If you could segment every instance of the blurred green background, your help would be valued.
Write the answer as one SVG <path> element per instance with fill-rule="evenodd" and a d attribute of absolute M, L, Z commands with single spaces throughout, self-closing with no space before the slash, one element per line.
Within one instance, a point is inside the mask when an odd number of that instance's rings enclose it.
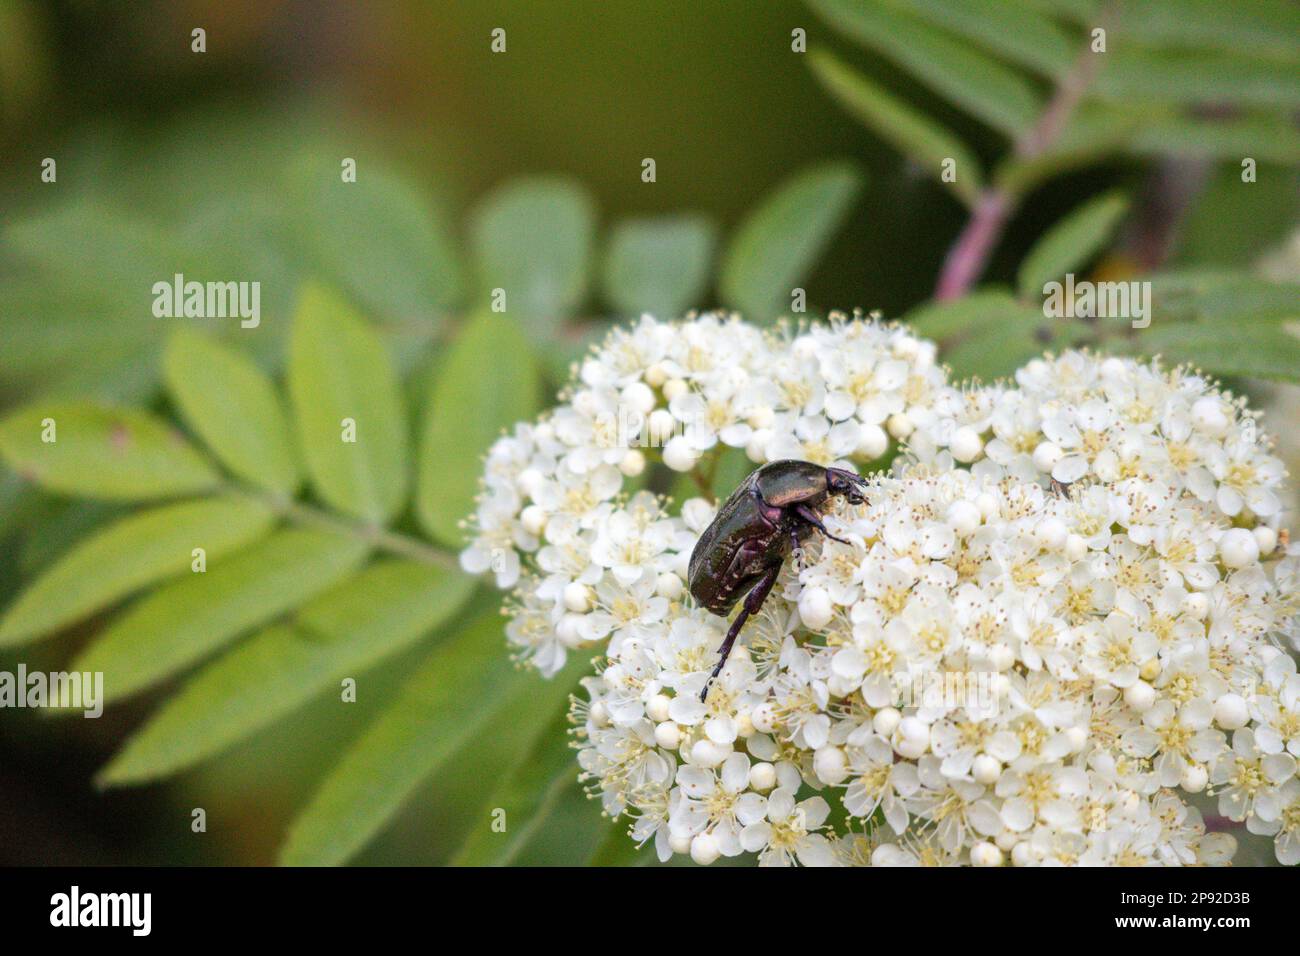
<path fill-rule="evenodd" d="M 481 453 L 499 428 L 544 406 L 587 341 L 610 321 L 646 309 L 738 307 L 759 322 L 788 309 L 791 288 L 805 288 L 809 315 L 857 307 L 909 318 L 942 343 L 957 376 L 997 377 L 1040 350 L 1080 344 L 1198 363 L 1269 405 L 1271 431 L 1292 434 L 1300 404 L 1283 381 L 1300 379 L 1296 285 L 1300 278 L 1300 11 L 1287 1 L 1096 3 L 1085 0 L 893 0 L 582 2 L 139 2 L 0 0 L 0 413 L 17 416 L 56 399 L 146 409 L 203 443 L 208 437 L 162 374 L 171 333 L 185 321 L 153 318 L 151 284 L 172 277 L 261 281 L 262 326 L 242 332 L 229 320 L 194 322 L 276 381 L 286 372 L 286 341 L 304 320 L 304 283 L 327 291 L 312 320 L 345 335 L 356 321 L 396 371 L 409 433 L 395 460 L 416 472 L 414 498 L 380 516 L 400 540 L 451 553 Z M 165 722 L 121 781 L 147 785 L 98 789 L 92 779 L 188 680 L 180 665 L 93 721 L 0 711 L 0 861 L 11 863 L 274 863 L 293 831 L 293 862 L 620 862 L 641 860 L 577 787 L 561 739 L 562 694 L 509 671 L 495 593 L 461 588 L 446 617 L 367 659 L 357 703 L 340 704 L 334 673 L 284 714 L 246 701 L 238 726 L 213 725 L 221 693 Z M 20 477 L 23 450 L 11 440 L 0 475 L 0 607 L 96 533 L 129 516 L 136 501 L 103 500 L 92 478 L 55 488 Z M 1125 322 L 1045 321 L 1039 286 L 1070 271 L 1095 278 L 1150 278 L 1156 291 L 1152 329 L 1137 334 Z M 331 791 L 360 837 L 344 848 L 319 835 L 330 814 L 292 822 L 380 744 L 387 718 L 425 728 L 381 759 L 426 770 L 374 794 Z M 43 634 L 0 642 L 0 668 L 60 669 L 93 647 L 130 596 L 126 588 Z M 987 244 L 988 262 L 944 305 L 931 301 L 950 250 L 992 199 L 1007 213 Z M 401 701 L 483 653 L 503 682 L 404 716 Z M 307 635 L 327 593 L 208 635 L 212 661 L 276 619 Z M 490 288 L 508 287 L 515 338 L 474 332 Z M 507 806 L 518 824 L 505 845 L 481 846 L 492 806 Z M 447 717 L 474 719 L 472 739 L 442 747 Z M 340 504 L 316 489 L 299 500 L 328 515 Z M 340 183 L 341 158 L 356 159 L 357 183 Z M 192 808 L 207 810 L 207 833 L 191 833 Z M 956 182 L 942 181 L 943 159 L 957 158 Z M 193 28 L 206 30 L 206 52 L 191 50 Z M 57 181 L 41 181 L 45 158 L 57 160 Z M 490 49 L 495 28 L 506 30 L 506 52 Z M 1098 23 L 1106 30 L 1106 51 L 1091 49 Z"/>

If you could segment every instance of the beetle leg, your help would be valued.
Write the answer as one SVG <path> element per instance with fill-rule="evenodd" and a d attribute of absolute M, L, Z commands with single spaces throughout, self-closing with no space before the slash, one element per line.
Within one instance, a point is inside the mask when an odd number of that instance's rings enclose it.
<path fill-rule="evenodd" d="M 851 543 L 830 533 L 823 524 L 819 515 L 811 508 L 803 504 L 794 505 L 794 511 L 799 518 L 816 529 L 825 536 L 840 543 L 847 544 Z"/>
<path fill-rule="evenodd" d="M 740 611 L 731 624 L 719 649 L 719 660 L 699 695 L 702 702 L 706 699 L 712 680 L 716 678 L 727 661 L 735 640 L 748 617 L 758 611 L 778 579 L 782 566 L 779 562 L 771 567 L 745 597 Z"/>

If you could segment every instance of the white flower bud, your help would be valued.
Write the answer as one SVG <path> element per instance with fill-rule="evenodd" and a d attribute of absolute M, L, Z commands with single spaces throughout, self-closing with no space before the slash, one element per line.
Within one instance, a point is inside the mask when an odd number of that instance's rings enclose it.
<path fill-rule="evenodd" d="M 655 406 L 656 402 L 654 394 L 651 388 L 643 382 L 633 382 L 624 388 L 620 395 L 620 400 L 629 410 L 643 415 L 649 413 Z"/>
<path fill-rule="evenodd" d="M 1188 592 L 1184 598 L 1183 605 L 1187 614 L 1194 619 L 1203 620 L 1208 616 L 1210 607 L 1209 598 L 1202 592 Z"/>
<path fill-rule="evenodd" d="M 771 789 L 776 783 L 776 773 L 775 768 L 770 762 L 760 762 L 751 766 L 749 774 L 749 781 L 751 789 L 761 792 L 765 792 Z"/>
<path fill-rule="evenodd" d="M 953 456 L 958 462 L 967 463 L 973 462 L 982 454 L 984 445 L 983 439 L 974 429 L 967 426 L 963 426 L 955 430 L 951 437 L 949 447 Z"/>
<path fill-rule="evenodd" d="M 1254 535 L 1249 531 L 1241 528 L 1232 528 L 1225 532 L 1219 542 L 1219 549 L 1222 562 L 1228 568 L 1239 569 L 1258 561 L 1260 550 Z"/>
<path fill-rule="evenodd" d="M 770 428 L 775 420 L 775 412 L 771 407 L 765 406 L 761 406 L 753 409 L 747 417 L 747 422 L 752 428 L 759 429 L 763 429 Z"/>
<path fill-rule="evenodd" d="M 1002 851 L 993 843 L 981 841 L 972 846 L 970 853 L 971 862 L 973 866 L 1000 866 L 1003 861 Z"/>
<path fill-rule="evenodd" d="M 770 703 L 764 702 L 754 707 L 751 712 L 751 720 L 756 731 L 762 734 L 770 734 L 775 728 L 773 710 Z"/>
<path fill-rule="evenodd" d="M 874 715 L 872 725 L 877 734 L 887 739 L 892 736 L 902 719 L 900 711 L 892 707 L 884 707 Z"/>
<path fill-rule="evenodd" d="M 1032 866 L 1035 860 L 1031 845 L 1028 841 L 1021 841 L 1015 845 L 1011 853 L 1012 862 L 1016 866 Z"/>
<path fill-rule="evenodd" d="M 887 420 L 886 427 L 890 435 L 897 439 L 904 439 L 910 435 L 914 430 L 915 426 L 911 419 L 904 413 L 893 413 Z"/>
<path fill-rule="evenodd" d="M 1154 705 L 1156 694 L 1151 685 L 1142 680 L 1138 680 L 1133 684 L 1125 689 L 1123 695 L 1126 702 L 1132 709 L 1138 712 L 1144 712 Z"/>
<path fill-rule="evenodd" d="M 975 757 L 971 767 L 972 775 L 976 782 L 987 786 L 996 783 L 1002 771 L 1002 765 L 997 759 L 987 754 L 980 754 Z"/>
<path fill-rule="evenodd" d="M 647 440 L 652 447 L 661 447 L 667 443 L 676 432 L 678 425 L 676 418 L 668 410 L 660 408 L 650 413 L 647 419 Z"/>
<path fill-rule="evenodd" d="M 1183 769 L 1180 786 L 1189 793 L 1198 793 L 1204 790 L 1208 782 L 1208 772 L 1204 767 L 1197 764 L 1187 764 Z"/>
<path fill-rule="evenodd" d="M 667 379 L 667 372 L 662 363 L 655 363 L 646 370 L 643 376 L 647 384 L 655 388 L 661 387 Z"/>
<path fill-rule="evenodd" d="M 691 749 L 691 758 L 694 763 L 705 768 L 712 768 L 721 765 L 732 752 L 732 746 L 719 744 L 707 738 L 703 738 L 695 742 Z"/>
<path fill-rule="evenodd" d="M 668 441 L 663 450 L 663 461 L 666 466 L 675 471 L 682 472 L 688 472 L 694 467 L 698 459 L 698 452 L 687 441 L 684 436 L 675 436 Z"/>
<path fill-rule="evenodd" d="M 1236 693 L 1227 693 L 1218 698 L 1214 707 L 1214 718 L 1216 723 L 1225 730 L 1235 730 L 1244 727 L 1249 719 L 1249 710 L 1245 699 Z"/>
<path fill-rule="evenodd" d="M 592 704 L 589 710 L 590 720 L 597 726 L 607 726 L 609 723 L 609 717 L 607 705 L 602 701 L 598 700 Z"/>
<path fill-rule="evenodd" d="M 664 383 L 662 391 L 666 399 L 670 401 L 682 395 L 686 394 L 689 390 L 689 385 L 685 380 L 678 378 L 673 378 Z"/>
<path fill-rule="evenodd" d="M 575 613 L 565 613 L 556 626 L 556 633 L 565 647 L 576 648 L 582 645 L 585 640 L 582 633 L 583 615 Z"/>
<path fill-rule="evenodd" d="M 669 846 L 674 854 L 685 854 L 689 853 L 692 841 L 692 835 L 679 833 L 669 835 Z"/>
<path fill-rule="evenodd" d="M 646 466 L 646 459 L 644 453 L 637 449 L 629 449 L 619 463 L 619 470 L 627 477 L 635 477 L 641 474 Z"/>
<path fill-rule="evenodd" d="M 591 609 L 591 593 L 589 587 L 578 582 L 571 582 L 563 589 L 563 599 L 565 607 L 570 611 L 577 613 L 585 613 Z"/>
<path fill-rule="evenodd" d="M 667 695 L 661 694 L 655 694 L 646 701 L 645 709 L 647 717 L 652 721 L 660 723 L 669 719 L 669 708 L 671 699 Z"/>
<path fill-rule="evenodd" d="M 799 596 L 798 605 L 800 617 L 806 627 L 814 631 L 822 629 L 832 620 L 833 614 L 832 604 L 828 592 L 823 588 L 815 586 L 803 589 Z"/>
<path fill-rule="evenodd" d="M 813 766 L 814 772 L 823 783 L 833 786 L 842 782 L 848 776 L 848 768 L 844 752 L 840 748 L 830 745 L 825 745 L 817 750 L 814 755 Z"/>
<path fill-rule="evenodd" d="M 679 726 L 673 721 L 664 721 L 656 725 L 654 733 L 656 744 L 664 749 L 673 750 L 677 749 L 681 741 L 681 732 Z"/>
<path fill-rule="evenodd" d="M 1262 556 L 1269 556 L 1274 550 L 1277 543 L 1277 534 L 1273 529 L 1265 525 L 1258 525 L 1252 532 L 1257 544 L 1259 554 Z"/>
<path fill-rule="evenodd" d="M 877 425 L 865 425 L 860 428 L 859 433 L 858 451 L 861 456 L 869 460 L 878 458 L 885 454 L 889 446 L 889 440 L 884 430 Z"/>
<path fill-rule="evenodd" d="M 523 509 L 520 515 L 520 521 L 522 526 L 527 533 L 536 537 L 541 535 L 545 528 L 548 518 L 547 512 L 538 505 L 529 505 Z"/>
<path fill-rule="evenodd" d="M 696 835 L 693 839 L 690 846 L 690 853 L 692 860 L 698 864 L 708 866 L 719 858 L 720 854 L 717 838 L 711 833 L 705 832 Z"/>
<path fill-rule="evenodd" d="M 671 572 L 663 572 L 656 578 L 656 590 L 659 595 L 671 601 L 676 600 L 681 597 L 684 591 L 684 584 L 680 577 Z"/>
<path fill-rule="evenodd" d="M 1064 456 L 1064 451 L 1057 445 L 1050 441 L 1044 441 L 1035 448 L 1032 455 L 1033 464 L 1041 473 L 1049 473 Z"/>

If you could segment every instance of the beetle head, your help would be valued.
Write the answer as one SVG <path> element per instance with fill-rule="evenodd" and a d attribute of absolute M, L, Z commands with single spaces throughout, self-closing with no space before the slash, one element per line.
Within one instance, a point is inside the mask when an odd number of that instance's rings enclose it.
<path fill-rule="evenodd" d="M 866 500 L 865 491 L 868 483 L 862 477 L 848 470 L 836 468 L 827 468 L 827 494 L 834 496 L 842 496 L 850 503 L 856 505 L 863 504 Z"/>

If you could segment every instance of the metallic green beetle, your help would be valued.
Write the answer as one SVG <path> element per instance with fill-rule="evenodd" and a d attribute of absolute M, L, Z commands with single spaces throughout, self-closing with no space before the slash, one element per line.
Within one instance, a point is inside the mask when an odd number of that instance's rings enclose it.
<path fill-rule="evenodd" d="M 689 590 L 699 604 L 713 613 L 725 617 L 743 595 L 743 606 L 730 626 L 719 652 L 719 660 L 700 696 L 705 699 L 710 682 L 719 674 L 746 619 L 758 611 L 778 578 L 785 559 L 814 529 L 836 541 L 822 523 L 820 509 L 833 497 L 843 497 L 855 505 L 865 501 L 866 480 L 852 472 L 797 460 L 780 460 L 763 465 L 751 473 L 721 506 L 716 516 L 696 544 L 688 566 Z"/>

